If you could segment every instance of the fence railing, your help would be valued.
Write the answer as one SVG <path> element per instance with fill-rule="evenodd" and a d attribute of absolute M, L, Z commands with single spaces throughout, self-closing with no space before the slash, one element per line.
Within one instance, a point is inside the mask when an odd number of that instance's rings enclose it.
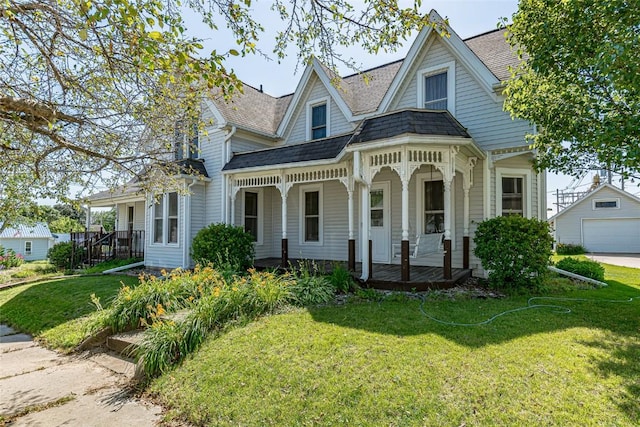
<path fill-rule="evenodd" d="M 123 230 L 125 231 L 101 232 L 77 232 L 71 233 L 70 239 L 74 244 L 74 250 L 82 250 L 85 258 L 83 263 L 91 266 L 104 261 L 115 259 L 144 258 L 144 230 Z"/>

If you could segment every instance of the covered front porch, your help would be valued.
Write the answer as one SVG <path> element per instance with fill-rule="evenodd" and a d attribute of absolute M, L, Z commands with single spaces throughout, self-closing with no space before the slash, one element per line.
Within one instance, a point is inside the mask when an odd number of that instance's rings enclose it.
<path fill-rule="evenodd" d="M 452 276 L 449 280 L 444 278 L 444 271 L 443 267 L 421 266 L 411 266 L 410 281 L 401 281 L 401 266 L 396 264 L 371 263 L 369 278 L 363 283 L 367 286 L 378 289 L 405 291 L 421 291 L 451 288 L 462 282 L 471 276 L 471 270 L 460 268 L 452 268 Z M 330 273 L 337 264 L 347 268 L 346 262 L 331 260 L 311 260 L 289 259 L 290 267 L 297 268 L 301 262 L 310 262 L 317 267 L 321 272 Z M 263 258 L 254 260 L 254 266 L 259 269 L 273 269 L 282 268 L 282 258 Z M 362 274 L 362 263 L 358 262 L 352 272 L 354 279 L 359 280 Z"/>
<path fill-rule="evenodd" d="M 418 284 L 442 280 L 449 281 L 462 277 L 460 271 L 471 269 L 470 242 L 471 219 L 481 215 L 483 200 L 482 186 L 473 184 L 483 180 L 482 169 L 474 166 L 485 155 L 460 128 L 455 135 L 426 135 L 406 133 L 378 138 L 367 132 L 365 125 L 361 132 L 293 146 L 288 146 L 237 155 L 225 166 L 225 222 L 242 226 L 255 234 L 257 258 L 279 258 L 279 264 L 286 268 L 291 259 L 331 259 L 345 261 L 350 271 L 357 272 L 361 281 L 376 280 L 412 284 L 414 274 Z M 437 278 L 424 278 L 419 267 L 438 267 Z M 385 270 L 373 265 L 389 265 Z"/>

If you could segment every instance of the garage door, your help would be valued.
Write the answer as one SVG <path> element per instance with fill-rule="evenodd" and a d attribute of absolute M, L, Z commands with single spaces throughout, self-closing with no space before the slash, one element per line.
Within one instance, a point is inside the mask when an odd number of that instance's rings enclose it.
<path fill-rule="evenodd" d="M 619 253 L 640 253 L 640 218 L 633 219 L 583 219 L 583 246 L 590 252 Z"/>

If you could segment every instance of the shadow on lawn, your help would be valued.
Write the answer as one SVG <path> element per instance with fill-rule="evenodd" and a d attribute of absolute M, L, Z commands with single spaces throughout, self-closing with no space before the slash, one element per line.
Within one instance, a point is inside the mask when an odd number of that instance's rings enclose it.
<path fill-rule="evenodd" d="M 425 313 L 442 320 L 457 323 L 479 323 L 499 313 L 527 306 L 527 297 L 516 297 L 499 300 L 480 300 L 440 301 L 427 299 L 423 305 L 418 301 L 386 301 L 379 303 L 350 304 L 344 307 L 313 308 L 309 311 L 315 321 L 381 334 L 390 334 L 398 336 L 413 336 L 435 334 L 461 345 L 474 348 L 507 342 L 521 337 L 564 330 L 572 328 L 586 328 L 607 331 L 608 339 L 604 341 L 582 342 L 583 345 L 599 347 L 607 351 L 610 357 L 605 360 L 593 360 L 592 365 L 601 376 L 614 375 L 621 377 L 626 391 L 624 398 L 615 403 L 635 421 L 640 421 L 640 363 L 640 289 L 609 280 L 610 287 L 588 291 L 578 291 L 562 295 L 557 298 L 582 298 L 594 301 L 539 300 L 532 303 L 556 305 L 568 308 L 571 312 L 546 307 L 522 310 L 500 316 L 488 324 L 476 326 L 457 326 L 441 324 L 427 317 Z M 632 302 L 609 302 L 613 301 L 626 301 L 633 297 Z"/>

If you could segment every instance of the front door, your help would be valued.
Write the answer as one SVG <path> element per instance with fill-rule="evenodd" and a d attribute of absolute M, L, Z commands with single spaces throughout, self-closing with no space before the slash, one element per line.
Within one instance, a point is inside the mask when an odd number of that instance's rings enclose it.
<path fill-rule="evenodd" d="M 390 258 L 391 240 L 390 242 L 391 219 L 389 213 L 390 185 L 388 181 L 386 182 L 378 182 L 372 184 L 370 194 L 370 220 L 372 247 L 372 258 L 374 262 L 390 263 Z"/>

